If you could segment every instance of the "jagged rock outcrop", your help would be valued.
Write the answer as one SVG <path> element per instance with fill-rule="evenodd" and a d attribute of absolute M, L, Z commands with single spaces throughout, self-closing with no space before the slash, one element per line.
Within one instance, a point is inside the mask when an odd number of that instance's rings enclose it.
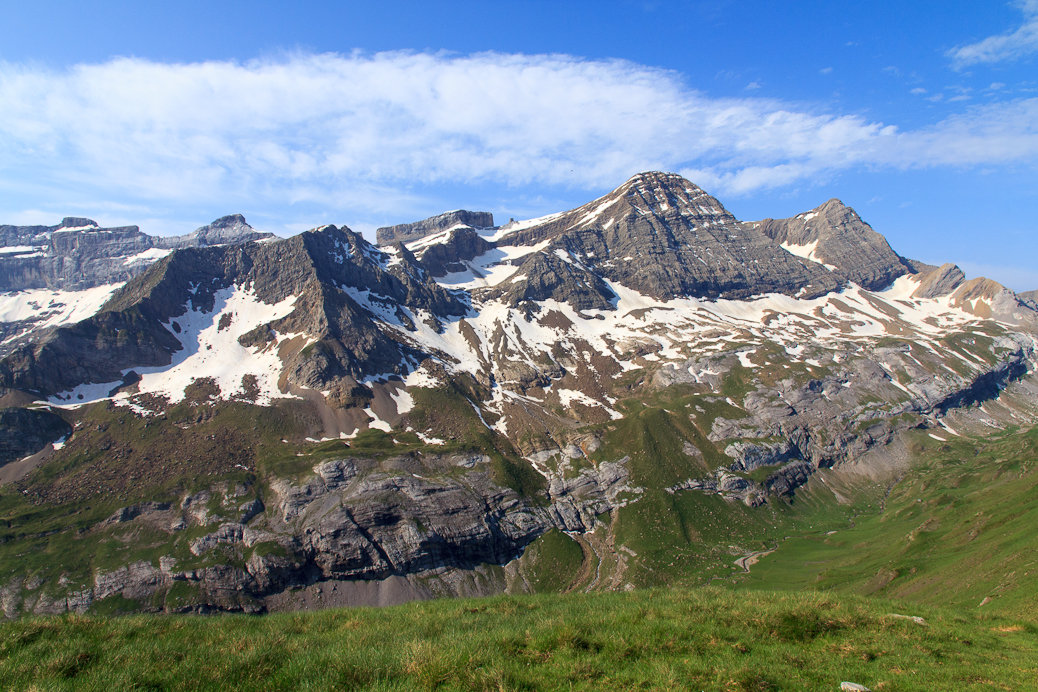
<path fill-rule="evenodd" d="M 576 262 L 565 259 L 556 254 L 534 253 L 530 258 L 521 264 L 518 271 L 521 278 L 486 293 L 486 298 L 499 299 L 512 306 L 539 302 L 551 299 L 570 304 L 577 310 L 608 310 L 612 308 L 615 295 L 599 275 Z"/>
<path fill-rule="evenodd" d="M 422 267 L 435 277 L 441 277 L 449 273 L 468 270 L 467 262 L 493 249 L 493 245 L 482 237 L 472 227 L 462 227 L 454 230 L 444 242 L 431 245 L 420 250 L 418 256 Z M 397 252 L 406 252 L 406 248 L 401 245 Z"/>
<path fill-rule="evenodd" d="M 456 210 L 434 216 L 421 221 L 385 227 L 381 227 L 376 230 L 377 245 L 388 245 L 398 242 L 404 243 L 422 238 L 428 235 L 446 230 L 456 226 L 466 226 L 478 228 L 485 228 L 494 226 L 493 216 L 490 212 Z"/>
<path fill-rule="evenodd" d="M 875 231 L 852 209 L 837 199 L 831 199 L 822 205 L 812 210 L 787 219 L 767 219 L 746 225 L 763 233 L 794 253 L 833 268 L 849 280 L 870 290 L 882 290 L 900 276 L 913 271 L 911 265 L 892 250 L 884 237 Z"/>
<path fill-rule="evenodd" d="M 174 535 L 192 526 L 211 529 L 190 542 L 190 553 L 211 566 L 187 567 L 170 555 L 153 562 L 134 562 L 114 570 L 97 570 L 85 589 L 56 600 L 45 595 L 47 584 L 7 586 L 8 598 L 0 604 L 8 618 L 20 612 L 50 613 L 86 611 L 93 602 L 114 596 L 147 604 L 144 610 L 261 612 L 284 600 L 292 590 L 318 583 L 377 583 L 394 577 L 413 581 L 414 585 L 446 570 L 471 570 L 485 564 L 502 565 L 520 556 L 525 546 L 551 528 L 584 531 L 594 525 L 596 515 L 624 504 L 621 493 L 638 491 L 629 487 L 626 459 L 586 470 L 574 478 L 554 480 L 546 507 L 494 483 L 487 472 L 488 458 L 475 453 L 447 455 L 413 455 L 391 458 L 380 463 L 368 458 L 346 457 L 320 462 L 303 481 L 276 480 L 266 501 L 249 497 L 256 489 L 245 486 L 226 487 L 185 495 L 178 503 L 146 502 L 122 508 L 91 531 L 131 531 L 143 525 Z M 167 595 L 177 588 L 193 595 L 174 601 Z"/>

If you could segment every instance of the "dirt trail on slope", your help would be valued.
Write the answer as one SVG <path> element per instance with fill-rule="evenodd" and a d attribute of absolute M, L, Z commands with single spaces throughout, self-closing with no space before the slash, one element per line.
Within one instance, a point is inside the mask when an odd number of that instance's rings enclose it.
<path fill-rule="evenodd" d="M 778 548 L 777 547 L 762 551 L 758 551 L 742 557 L 736 560 L 735 564 L 745 572 L 749 574 L 751 566 L 755 564 L 763 557 L 775 552 Z"/>
<path fill-rule="evenodd" d="M 581 547 L 583 558 L 581 566 L 566 592 L 581 590 L 588 592 L 595 590 L 617 590 L 620 586 L 627 569 L 627 556 L 635 554 L 624 546 L 616 547 L 614 528 L 616 520 L 615 510 L 609 525 L 597 524 L 594 531 L 583 534 L 569 534 Z"/>

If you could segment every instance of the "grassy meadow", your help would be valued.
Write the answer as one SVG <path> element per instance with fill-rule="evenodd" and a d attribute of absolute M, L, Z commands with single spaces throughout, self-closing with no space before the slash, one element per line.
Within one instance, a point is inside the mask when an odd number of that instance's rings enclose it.
<path fill-rule="evenodd" d="M 381 609 L 355 609 L 249 617 L 130 616 L 110 619 L 87 616 L 24 619 L 0 625 L 0 688 L 15 690 L 227 689 L 240 690 L 309 689 L 461 689 L 466 690 L 605 689 L 838 690 L 842 681 L 858 682 L 874 690 L 948 690 L 1033 689 L 1038 673 L 1038 625 L 998 613 L 970 614 L 930 606 L 814 592 L 798 593 L 737 592 L 720 588 L 639 590 L 625 593 L 566 594 L 423 602 Z"/>

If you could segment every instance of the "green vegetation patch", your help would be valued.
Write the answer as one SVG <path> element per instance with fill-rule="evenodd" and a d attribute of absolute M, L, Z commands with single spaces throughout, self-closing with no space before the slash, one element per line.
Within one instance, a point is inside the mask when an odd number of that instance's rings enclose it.
<path fill-rule="evenodd" d="M 554 529 L 539 538 L 527 548 L 521 559 L 520 565 L 526 582 L 538 593 L 564 591 L 578 572 L 584 559 L 583 552 L 577 541 L 558 530 Z"/>

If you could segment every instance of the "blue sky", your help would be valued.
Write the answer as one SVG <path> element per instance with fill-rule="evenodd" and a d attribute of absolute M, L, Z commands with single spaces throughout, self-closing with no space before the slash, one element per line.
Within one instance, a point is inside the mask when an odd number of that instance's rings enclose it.
<path fill-rule="evenodd" d="M 513 2 L 333 3 L 208 2 L 148 3 L 1 2 L 0 12 L 0 223 L 55 223 L 64 215 L 87 215 L 106 225 L 131 223 L 160 234 L 185 232 L 226 213 L 242 212 L 255 227 L 285 235 L 324 223 L 345 224 L 363 232 L 457 208 L 492 210 L 501 222 L 575 207 L 614 188 L 639 170 L 663 169 L 682 173 L 716 196 L 742 220 L 790 216 L 836 196 L 855 208 L 904 255 L 935 263 L 954 260 L 971 275 L 985 274 L 1021 291 L 1038 285 L 1038 0 L 970 2 Z"/>

